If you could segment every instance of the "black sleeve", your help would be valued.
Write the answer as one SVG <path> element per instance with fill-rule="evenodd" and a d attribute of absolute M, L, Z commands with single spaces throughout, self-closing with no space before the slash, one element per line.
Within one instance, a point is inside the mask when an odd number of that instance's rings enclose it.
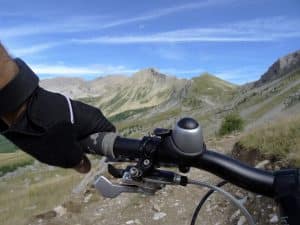
<path fill-rule="evenodd" d="M 88 135 L 96 132 L 105 131 L 115 131 L 115 127 L 104 117 L 100 110 L 96 108 L 77 101 L 73 101 L 60 94 L 47 91 L 39 87 L 34 93 L 30 99 L 26 111 L 22 116 L 17 123 L 9 128 L 1 126 L 3 136 L 5 136 L 21 149 L 34 157 L 40 161 L 52 165 L 67 168 L 73 167 L 77 165 L 83 157 L 84 151 L 77 142 Z"/>

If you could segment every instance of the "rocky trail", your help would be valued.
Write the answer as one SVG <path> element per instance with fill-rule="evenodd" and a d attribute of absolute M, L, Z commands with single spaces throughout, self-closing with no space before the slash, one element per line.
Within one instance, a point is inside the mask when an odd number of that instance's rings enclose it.
<path fill-rule="evenodd" d="M 152 225 L 157 224 L 174 225 L 178 224 L 182 225 L 186 225 L 190 224 L 193 212 L 201 197 L 206 193 L 207 189 L 190 186 L 186 187 L 169 186 L 159 191 L 153 196 L 149 196 L 138 194 L 125 194 L 113 199 L 106 199 L 101 196 L 89 185 L 88 185 L 80 191 L 81 187 L 71 194 L 68 201 L 52 210 L 39 215 L 36 215 L 29 220 L 27 224 L 34 225 L 65 225 L 69 224 L 78 225 L 115 225 L 119 224 L 130 225 Z M 196 224 L 209 225 L 235 224 L 240 225 L 247 224 L 245 218 L 240 211 L 233 207 L 216 193 L 207 202 L 200 213 Z M 276 208 L 272 201 L 256 194 L 249 193 L 229 185 L 225 187 L 242 201 L 254 216 L 258 224 L 277 224 L 278 220 L 276 213 Z M 237 141 L 237 136 L 232 136 L 219 140 L 209 140 L 207 145 L 211 148 L 216 149 L 225 153 L 231 151 L 233 144 Z M 217 183 L 220 179 L 206 172 L 197 170 L 190 170 L 189 177 L 212 183 Z M 93 176 L 93 174 L 88 176 L 81 184 L 83 184 Z M 103 169 L 102 173 L 106 173 Z"/>

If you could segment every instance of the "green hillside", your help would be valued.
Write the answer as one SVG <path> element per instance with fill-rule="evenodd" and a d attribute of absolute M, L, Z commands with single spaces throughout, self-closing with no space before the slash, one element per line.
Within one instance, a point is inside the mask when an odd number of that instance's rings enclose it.
<path fill-rule="evenodd" d="M 299 115 L 289 118 L 282 118 L 277 120 L 272 123 L 262 126 L 247 133 L 242 137 L 239 143 L 244 150 L 257 150 L 263 155 L 268 158 L 275 158 L 279 160 L 287 160 L 291 165 L 299 167 L 300 165 L 300 116 Z"/>
<path fill-rule="evenodd" d="M 15 152 L 17 149 L 18 148 L 14 145 L 4 137 L 1 134 L 0 137 L 0 153 L 6 153 Z"/>
<path fill-rule="evenodd" d="M 216 77 L 210 74 L 206 73 L 201 75 L 198 77 L 194 77 L 191 81 L 191 85 L 187 92 L 187 94 L 184 99 L 183 104 L 186 106 L 195 107 L 199 107 L 205 105 L 205 102 L 208 103 L 216 104 L 221 102 L 228 101 L 233 97 L 236 91 L 237 87 L 236 85 L 230 83 Z"/>
<path fill-rule="evenodd" d="M 270 119 L 271 113 L 272 115 L 283 113 L 293 106 L 300 103 L 300 71 L 297 70 L 277 80 L 258 88 L 241 88 L 236 95 L 232 104 L 232 106 L 235 111 L 239 111 L 248 122 L 249 123 L 256 121 L 262 118 Z"/>
<path fill-rule="evenodd" d="M 100 108 L 104 114 L 117 126 L 119 131 L 124 135 L 131 136 L 141 136 L 142 133 L 150 132 L 155 126 L 170 127 L 182 116 L 191 116 L 199 120 L 206 131 L 206 134 L 213 134 L 217 131 L 224 116 L 231 112 L 240 114 L 245 121 L 246 128 L 254 123 L 259 124 L 271 120 L 275 116 L 286 112 L 293 108 L 298 107 L 300 100 L 300 71 L 295 70 L 271 82 L 265 82 L 260 86 L 255 86 L 254 83 L 242 86 L 235 85 L 214 76 L 208 73 L 203 74 L 190 80 L 180 79 L 162 74 L 152 68 L 143 70 L 124 80 L 119 83 L 115 81 L 111 83 L 118 83 L 118 86 L 113 86 L 100 96 L 81 98 L 80 100 Z"/>
<path fill-rule="evenodd" d="M 223 94 L 228 92 L 229 94 L 233 94 L 233 92 L 237 87 L 237 86 L 233 84 L 216 77 L 210 74 L 206 73 L 204 74 L 203 74 L 198 77 L 194 77 L 192 80 L 192 85 L 190 89 L 189 93 L 193 94 L 202 95 L 206 95 L 214 97 L 222 97 Z"/>

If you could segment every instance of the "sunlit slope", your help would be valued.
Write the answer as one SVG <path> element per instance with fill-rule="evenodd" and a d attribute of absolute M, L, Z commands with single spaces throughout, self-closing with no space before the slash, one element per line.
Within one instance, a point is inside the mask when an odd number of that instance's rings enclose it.
<path fill-rule="evenodd" d="M 131 110 L 137 110 L 156 106 L 168 100 L 174 93 L 179 92 L 183 88 L 187 81 L 182 79 L 180 79 L 162 74 L 153 69 L 145 69 L 124 80 L 121 80 L 116 89 L 116 86 L 112 87 L 100 96 L 84 98 L 79 99 L 81 100 L 94 105 L 102 109 L 103 112 L 108 116 L 112 116 L 124 112 Z"/>
<path fill-rule="evenodd" d="M 258 87 L 246 87 L 242 88 L 236 96 L 232 104 L 232 108 L 239 111 L 244 118 L 250 123 L 253 122 L 257 123 L 260 122 L 267 121 L 280 114 L 287 114 L 285 115 L 300 113 L 300 70 L 297 70 L 280 78 L 262 86 Z"/>
<path fill-rule="evenodd" d="M 171 76 L 163 74 L 152 68 L 142 70 L 131 76 L 108 76 L 83 83 L 78 81 L 74 82 L 73 93 L 78 89 L 78 94 L 75 98 L 100 108 L 111 121 L 116 124 L 121 132 L 127 135 L 137 135 L 143 132 L 148 132 L 157 126 L 171 127 L 178 118 L 184 116 L 190 116 L 196 118 L 206 129 L 206 133 L 215 133 L 219 127 L 221 121 L 225 115 L 231 112 L 239 113 L 244 119 L 246 123 L 246 128 L 270 121 L 281 114 L 287 116 L 300 113 L 300 106 L 299 101 L 300 97 L 300 52 L 296 51 L 279 59 L 270 66 L 258 81 L 240 86 L 235 85 L 207 73 L 190 79 L 181 79 Z M 84 89 L 86 94 L 81 95 Z"/>
<path fill-rule="evenodd" d="M 165 98 L 160 99 L 161 103 L 150 107 L 145 107 L 133 110 L 128 110 L 111 116 L 110 119 L 119 126 L 119 131 L 126 135 L 132 135 L 137 136 L 142 132 L 150 132 L 155 127 L 171 127 L 181 116 L 192 116 L 200 120 L 205 124 L 208 120 L 215 116 L 215 111 L 224 104 L 224 101 L 229 101 L 233 96 L 237 87 L 234 85 L 208 74 L 204 74 L 187 81 L 185 81 L 184 85 L 173 87 L 172 92 L 165 96 Z"/>
<path fill-rule="evenodd" d="M 266 158 L 277 160 L 286 160 L 289 165 L 300 167 L 300 116 L 298 115 L 288 117 L 282 117 L 272 123 L 266 124 L 243 134 L 241 139 L 236 146 L 237 147 L 244 151 L 257 151 Z"/>
<path fill-rule="evenodd" d="M 183 104 L 186 106 L 194 107 L 198 107 L 202 104 L 203 105 L 214 106 L 218 106 L 223 103 L 230 100 L 233 96 L 237 88 L 237 86 L 207 73 L 193 78 L 190 82 L 191 84 L 184 99 Z"/>

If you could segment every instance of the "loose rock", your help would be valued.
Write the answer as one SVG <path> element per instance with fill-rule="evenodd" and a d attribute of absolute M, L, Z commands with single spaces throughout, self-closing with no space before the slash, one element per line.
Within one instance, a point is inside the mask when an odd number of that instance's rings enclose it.
<path fill-rule="evenodd" d="M 234 212 L 230 218 L 231 223 L 235 218 L 238 218 L 236 217 L 240 215 L 240 210 L 238 210 Z"/>
<path fill-rule="evenodd" d="M 62 206 L 58 206 L 53 209 L 56 213 L 57 215 L 58 216 L 62 216 L 66 214 L 67 210 L 67 209 Z"/>
<path fill-rule="evenodd" d="M 88 203 L 90 200 L 92 196 L 92 193 L 89 194 L 85 197 L 83 202 L 86 203 Z"/>
<path fill-rule="evenodd" d="M 244 225 L 246 221 L 246 220 L 245 216 L 241 216 L 239 219 L 238 223 L 236 224 L 239 225 Z"/>
<path fill-rule="evenodd" d="M 274 215 L 270 215 L 272 216 L 270 220 L 270 223 L 277 223 L 279 220 L 277 215 L 276 214 L 272 214 Z"/>
<path fill-rule="evenodd" d="M 158 212 L 153 215 L 153 220 L 159 220 L 166 216 L 167 214 L 163 212 Z"/>

